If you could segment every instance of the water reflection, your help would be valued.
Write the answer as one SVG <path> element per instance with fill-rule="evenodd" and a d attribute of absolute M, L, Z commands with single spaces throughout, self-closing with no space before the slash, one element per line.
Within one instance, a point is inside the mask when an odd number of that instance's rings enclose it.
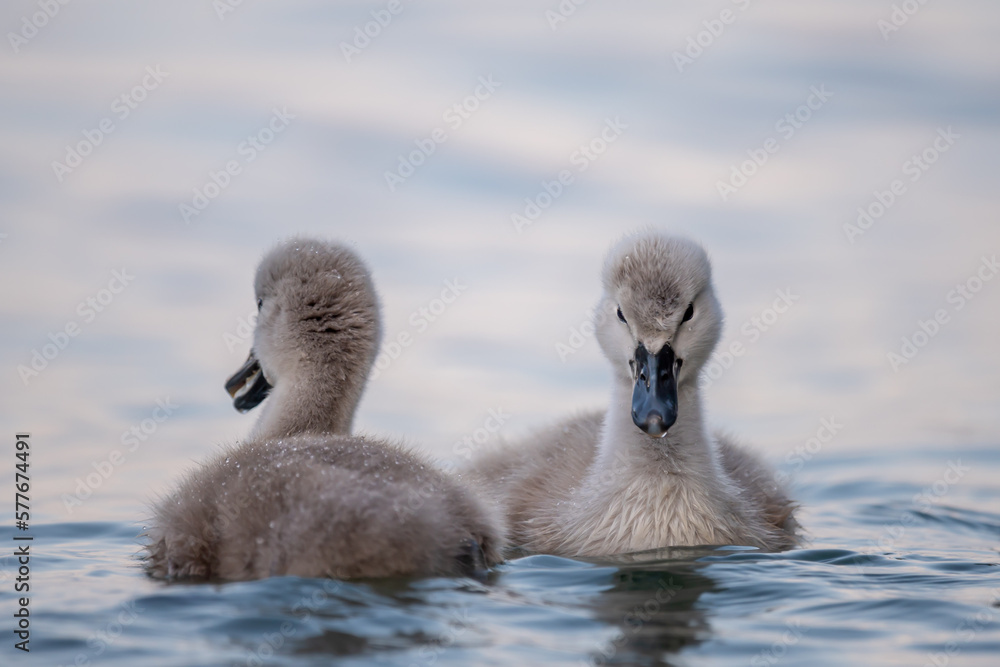
<path fill-rule="evenodd" d="M 719 552 L 714 548 L 673 548 L 630 554 L 598 562 L 618 565 L 618 570 L 613 576 L 614 586 L 600 595 L 594 607 L 596 617 L 615 628 L 614 634 L 589 652 L 591 664 L 673 664 L 670 659 L 684 649 L 697 645 L 711 636 L 711 627 L 703 605 L 698 605 L 700 598 L 706 593 L 718 590 L 718 583 L 706 573 L 707 564 L 698 562 L 697 558 Z"/>

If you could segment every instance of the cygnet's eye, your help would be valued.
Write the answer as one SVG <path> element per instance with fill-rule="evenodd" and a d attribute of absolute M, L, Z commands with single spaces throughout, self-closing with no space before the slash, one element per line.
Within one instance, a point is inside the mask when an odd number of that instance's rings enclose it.
<path fill-rule="evenodd" d="M 262 308 L 263 304 L 263 300 L 262 298 L 258 298 L 257 301 L 257 306 L 259 312 Z"/>
<path fill-rule="evenodd" d="M 694 314 L 694 308 L 692 302 L 687 308 L 684 314 L 682 319 L 682 323 L 691 320 Z"/>
<path fill-rule="evenodd" d="M 627 323 L 625 318 L 620 307 L 618 307 L 617 310 L 617 316 L 619 320 L 623 323 Z"/>

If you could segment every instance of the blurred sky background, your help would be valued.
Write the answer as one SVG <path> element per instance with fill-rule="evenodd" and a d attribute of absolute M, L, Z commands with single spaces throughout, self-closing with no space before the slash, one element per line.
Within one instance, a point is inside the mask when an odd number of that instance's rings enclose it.
<path fill-rule="evenodd" d="M 1000 152 L 1000 6 L 988 0 L 918 3 L 867 1 L 562 2 L 550 1 L 412 2 L 289 1 L 49 2 L 7 0 L 0 11 L 0 226 L 2 435 L 11 442 L 18 428 L 32 432 L 34 520 L 141 519 L 145 502 L 171 486 L 185 469 L 248 432 L 256 416 L 236 414 L 222 385 L 249 351 L 239 323 L 254 311 L 252 273 L 263 252 L 278 239 L 299 233 L 349 241 L 370 265 L 383 302 L 386 342 L 407 331 L 414 341 L 370 383 L 356 419 L 357 430 L 401 437 L 443 459 L 455 457 L 454 444 L 484 426 L 491 409 L 511 415 L 498 435 L 511 439 L 572 411 L 604 405 L 611 376 L 592 336 L 562 360 L 556 344 L 570 345 L 600 293 L 599 272 L 605 250 L 622 234 L 648 225 L 687 235 L 706 245 L 727 321 L 722 348 L 741 341 L 746 351 L 705 390 L 710 419 L 781 462 L 815 436 L 824 418 L 843 425 L 815 456 L 875 449 L 941 449 L 995 446 L 1000 432 L 1000 277 L 976 284 L 977 271 L 1000 251 L 997 156 Z M 564 169 L 574 178 L 532 224 L 516 230 L 511 218 Z M 384 177 L 439 127 L 446 139 L 392 192 Z M 941 309 L 948 319 L 908 363 L 894 370 L 887 358 Z M 722 200 L 717 185 L 773 138 L 777 148 L 739 190 Z M 409 318 L 455 280 L 468 289 L 422 332 Z M 18 370 L 72 322 L 80 329 L 39 374 L 24 381 Z M 232 160 L 240 170 L 203 210 L 186 222 L 180 212 Z M 131 452 L 121 438 L 168 398 L 177 410 Z M 861 236 L 844 232 L 897 178 L 904 189 Z M 85 501 L 69 510 L 61 502 L 118 450 L 123 456 Z M 90 320 L 79 304 L 99 294 L 121 269 L 135 278 Z M 789 290 L 798 300 L 756 337 L 746 333 L 776 300 L 776 290 Z M 68 173 L 52 165 L 102 127 L 112 130 Z M 600 136 L 609 120 L 623 129 L 582 172 L 578 149 Z M 269 126 L 276 109 L 291 119 L 251 161 L 244 142 Z M 979 291 L 961 307 L 948 293 L 971 278 Z M 926 150 L 936 159 L 925 171 L 905 163 Z M 781 118 L 810 116 L 789 134 Z M 449 108 L 476 107 L 457 123 Z"/>

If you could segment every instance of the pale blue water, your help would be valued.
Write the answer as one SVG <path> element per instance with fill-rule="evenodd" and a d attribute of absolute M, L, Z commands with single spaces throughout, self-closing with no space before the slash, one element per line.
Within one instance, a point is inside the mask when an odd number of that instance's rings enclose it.
<path fill-rule="evenodd" d="M 403 10 L 350 62 L 341 48 L 388 3 L 377 0 L 245 0 L 220 16 L 214 0 L 43 2 L 60 9 L 32 34 L 40 0 L 5 0 L 0 11 L 0 419 L 0 498 L 10 498 L 13 464 L 7 439 L 23 429 L 32 432 L 32 653 L 13 652 L 14 572 L 8 546 L 0 547 L 0 664 L 7 665 L 242 665 L 315 664 L 512 664 L 959 665 L 999 665 L 1000 425 L 1000 283 L 988 267 L 1000 248 L 997 157 L 1000 153 L 1000 5 L 994 0 L 712 0 L 684 3 L 589 0 L 563 22 L 550 23 L 558 0 L 402 0 Z M 369 263 L 383 302 L 387 363 L 367 389 L 355 422 L 360 431 L 400 438 L 442 460 L 459 458 L 470 436 L 511 439 L 573 411 L 606 405 L 609 372 L 594 340 L 580 332 L 598 295 L 602 254 L 621 234 L 648 225 L 691 236 L 708 250 L 727 323 L 704 402 L 712 425 L 733 432 L 791 475 L 811 542 L 788 554 L 681 550 L 629 563 L 586 563 L 542 556 L 513 559 L 487 579 L 335 584 L 285 579 L 228 585 L 165 585 L 145 579 L 134 557 L 146 505 L 220 444 L 241 439 L 255 418 L 234 412 L 221 384 L 246 358 L 254 265 L 273 242 L 295 232 L 347 241 Z M 440 127 L 448 136 L 403 183 L 391 190 L 385 176 Z M 562 171 L 571 170 L 574 181 L 526 228 L 513 223 Z M 199 214 L 185 222 L 182 210 L 233 160 L 240 170 Z M 426 327 L 413 322 L 448 282 L 464 285 L 458 300 Z M 68 174 L 55 168 L 107 119 L 115 128 Z M 279 113 L 295 116 L 252 161 L 244 145 Z M 596 160 L 580 162 L 580 149 L 611 124 L 625 125 Z M 22 371 L 72 324 L 80 330 L 33 376 Z M 99 312 L 88 306 L 122 270 L 133 278 Z M 905 189 L 858 235 L 859 208 L 878 214 L 897 179 Z M 740 166 L 754 174 L 723 200 L 718 187 Z M 450 111 L 480 90 L 477 108 L 458 124 Z M 691 39 L 708 43 L 691 64 L 676 65 Z M 780 144 L 762 166 L 745 165 L 771 138 Z M 11 506 L 1 505 L 0 545 L 10 545 Z M 778 292 L 795 295 L 787 314 L 768 312 Z M 887 33 L 896 5 L 921 8 Z M 162 402 L 177 406 L 163 423 L 149 420 Z M 506 416 L 499 433 L 482 428 L 493 412 Z M 736 18 L 712 35 L 725 9 Z M 902 366 L 890 361 L 919 340 Z M 789 134 L 788 113 L 807 118 Z"/>
<path fill-rule="evenodd" d="M 815 461 L 797 484 L 811 541 L 803 548 L 774 555 L 736 548 L 685 548 L 593 562 L 539 555 L 512 558 L 483 580 L 442 578 L 361 582 L 281 578 L 248 583 L 167 585 L 146 579 L 136 559 L 137 527 L 126 522 L 50 523 L 35 528 L 35 573 L 42 583 L 36 591 L 31 659 L 16 655 L 14 664 L 162 665 L 167 666 L 376 664 L 392 665 L 629 664 L 652 665 L 933 665 L 945 655 L 947 665 L 995 665 L 1000 654 L 1000 507 L 992 481 L 1000 472 L 1000 454 L 992 447 L 951 453 L 952 475 L 939 452 L 912 452 L 908 457 L 865 455 Z M 0 591 L 0 604 L 9 609 L 11 596 L 5 585 Z M 911 472 L 909 482 L 893 472 L 904 462 Z M 9 641 L 0 654 L 11 658 Z"/>

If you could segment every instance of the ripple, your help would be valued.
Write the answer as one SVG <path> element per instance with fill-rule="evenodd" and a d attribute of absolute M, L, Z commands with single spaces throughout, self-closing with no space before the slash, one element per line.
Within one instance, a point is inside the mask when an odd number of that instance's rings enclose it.
<path fill-rule="evenodd" d="M 396 579 L 356 582 L 286 577 L 238 583 L 161 583 L 145 577 L 137 559 L 139 529 L 135 524 L 104 522 L 38 525 L 36 546 L 46 545 L 38 576 L 46 578 L 46 601 L 32 619 L 48 638 L 37 649 L 46 664 L 71 664 L 80 659 L 116 667 L 136 665 L 264 665 L 381 664 L 430 666 L 480 664 L 734 664 L 926 664 L 930 655 L 957 641 L 964 661 L 986 660 L 1000 643 L 1000 623 L 984 624 L 965 640 L 961 624 L 997 611 L 1000 556 L 997 551 L 998 506 L 982 499 L 979 488 L 955 486 L 945 502 L 917 509 L 912 502 L 915 484 L 833 480 L 814 484 L 812 497 L 829 499 L 808 507 L 809 542 L 800 548 L 776 554 L 741 546 L 669 548 L 605 558 L 576 559 L 528 554 L 507 561 L 482 580 L 463 578 Z M 99 656 L 94 638 L 110 632 L 118 635 Z M 136 609 L 135 619 L 119 627 L 118 618 L 125 610 Z M 0 599 L 10 600 L 12 593 L 4 586 Z"/>

